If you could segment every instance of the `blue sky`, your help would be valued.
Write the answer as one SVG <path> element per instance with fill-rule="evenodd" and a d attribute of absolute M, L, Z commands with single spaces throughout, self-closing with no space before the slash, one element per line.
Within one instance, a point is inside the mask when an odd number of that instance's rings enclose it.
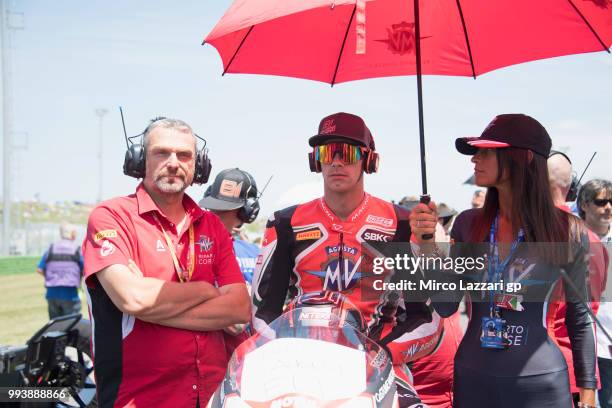
<path fill-rule="evenodd" d="M 322 193 L 321 177 L 308 171 L 306 139 L 314 133 L 322 116 L 342 110 L 361 115 L 373 132 L 381 157 L 381 172 L 366 177 L 366 190 L 388 200 L 420 192 L 416 90 L 416 77 L 400 77 L 351 82 L 331 88 L 327 84 L 288 78 L 247 75 L 221 76 L 221 61 L 214 48 L 199 44 L 230 4 L 229 0 L 172 2 L 149 0 L 116 1 L 22 0 L 10 3 L 13 11 L 25 14 L 25 29 L 12 32 L 12 68 L 13 122 L 17 144 L 24 145 L 22 132 L 27 132 L 27 149 L 14 152 L 13 198 L 26 200 L 38 194 L 43 201 L 72 200 L 94 202 L 98 189 L 98 120 L 93 111 L 100 106 L 110 110 L 104 121 L 104 197 L 131 193 L 138 182 L 123 175 L 121 166 L 125 149 L 118 107 L 124 106 L 129 135 L 139 134 L 151 117 L 162 115 L 184 119 L 209 143 L 214 175 L 223 168 L 239 166 L 251 172 L 261 187 L 272 174 L 274 177 L 262 200 L 262 214 Z M 454 151 L 454 139 L 459 136 L 478 135 L 496 113 L 523 112 L 534 116 L 546 126 L 556 147 L 567 151 L 580 172 L 595 149 L 599 153 L 585 178 L 601 177 L 612 178 L 612 116 L 610 106 L 612 94 L 612 56 L 602 52 L 527 63 L 494 71 L 476 79 L 460 77 L 424 77 L 424 93 L 429 189 L 435 200 L 448 202 L 459 209 L 467 207 L 473 188 L 460 185 L 471 173 L 470 160 Z M 192 186 L 188 192 L 198 200 L 206 187 Z"/>

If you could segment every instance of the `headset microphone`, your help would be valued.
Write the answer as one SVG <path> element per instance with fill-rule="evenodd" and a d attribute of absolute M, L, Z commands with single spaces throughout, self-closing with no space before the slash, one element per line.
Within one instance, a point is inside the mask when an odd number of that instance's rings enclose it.
<path fill-rule="evenodd" d="M 124 174 L 136 178 L 145 178 L 146 165 L 145 161 L 146 157 L 144 143 L 144 136 L 151 125 L 159 120 L 164 120 L 166 117 L 155 117 L 143 132 L 135 136 L 128 137 L 124 119 L 123 110 L 119 106 L 127 149 L 124 160 L 123 169 Z M 192 182 L 198 184 L 203 184 L 207 182 L 210 176 L 212 168 L 211 162 L 208 156 L 208 150 L 206 147 L 206 140 L 195 133 L 193 135 L 204 142 L 204 146 L 200 149 L 196 151 L 194 176 Z M 132 143 L 132 138 L 141 137 L 140 143 Z"/>
<path fill-rule="evenodd" d="M 237 215 L 238 219 L 245 223 L 252 223 L 256 219 L 258 215 L 260 210 L 260 206 L 259 201 L 271 180 L 273 176 L 270 176 L 263 189 L 255 195 L 255 197 L 246 197 L 244 206 L 239 209 Z M 250 180 L 252 186 L 254 182 L 252 176 L 248 172 L 244 171 Z"/>

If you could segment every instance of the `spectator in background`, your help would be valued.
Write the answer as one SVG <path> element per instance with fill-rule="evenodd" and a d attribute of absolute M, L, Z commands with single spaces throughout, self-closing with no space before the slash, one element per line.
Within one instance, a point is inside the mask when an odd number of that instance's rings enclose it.
<path fill-rule="evenodd" d="M 216 177 L 214 182 L 206 191 L 203 198 L 199 203 L 200 207 L 206 208 L 217 215 L 233 238 L 233 245 L 237 260 L 246 282 L 250 285 L 255 268 L 255 264 L 259 251 L 259 247 L 247 241 L 244 236 L 236 231 L 245 223 L 252 223 L 256 218 L 259 212 L 258 191 L 254 178 L 247 172 L 237 168 L 222 170 Z"/>
<path fill-rule="evenodd" d="M 611 252 L 612 244 L 612 182 L 608 180 L 597 179 L 587 182 L 580 190 L 577 202 L 580 217 L 584 220 L 586 225 L 599 237 L 607 250 L 608 257 L 612 256 Z M 601 388 L 598 394 L 600 404 L 602 408 L 612 408 L 612 357 L 609 348 L 612 344 L 601 330 L 597 336 L 598 348 L 597 352 L 599 369 L 601 381 Z M 612 334 L 612 299 L 602 298 L 598 317 L 601 324 Z M 608 274 L 610 271 L 610 265 L 608 265 Z"/>
<path fill-rule="evenodd" d="M 579 215 L 585 222 L 590 229 L 595 232 L 604 244 L 612 242 L 612 230 L 611 226 L 612 220 L 612 181 L 600 179 L 595 179 L 586 183 L 581 189 L 578 198 Z"/>
<path fill-rule="evenodd" d="M 554 202 L 558 207 L 570 212 L 568 207 L 566 206 L 567 198 L 572 182 L 572 165 L 568 156 L 561 152 L 552 151 L 547 161 L 550 187 Z"/>
<path fill-rule="evenodd" d="M 75 242 L 76 236 L 76 228 L 72 225 L 64 223 L 60 227 L 60 240 L 52 244 L 42 257 L 37 268 L 37 273 L 44 275 L 49 318 L 52 319 L 61 316 L 81 312 L 81 302 L 78 294 L 83 270 L 83 259 L 79 245 Z"/>
<path fill-rule="evenodd" d="M 569 201 L 568 197 L 572 183 L 572 165 L 568 156 L 560 152 L 553 151 L 547 161 L 551 194 L 555 205 L 566 212 L 571 213 L 570 208 L 565 204 Z M 608 255 L 596 234 L 589 230 L 588 235 L 590 243 L 590 256 L 589 260 L 590 278 L 590 287 L 592 296 L 590 305 L 594 313 L 598 313 L 600 305 L 599 300 L 601 293 L 605 287 L 606 283 L 607 270 L 609 261 Z M 566 307 L 565 302 L 555 302 L 555 312 L 550 315 L 554 318 L 548 324 L 549 330 L 557 343 L 565 358 L 568 366 L 570 385 L 575 404 L 577 403 L 579 390 L 575 381 L 571 344 L 565 323 Z M 562 288 L 559 286 L 550 298 L 556 299 L 560 298 Z M 602 333 L 598 333 L 600 338 Z"/>
<path fill-rule="evenodd" d="M 474 192 L 473 197 L 471 203 L 471 208 L 473 209 L 478 208 L 482 208 L 484 205 L 485 196 L 485 192 L 479 189 Z"/>

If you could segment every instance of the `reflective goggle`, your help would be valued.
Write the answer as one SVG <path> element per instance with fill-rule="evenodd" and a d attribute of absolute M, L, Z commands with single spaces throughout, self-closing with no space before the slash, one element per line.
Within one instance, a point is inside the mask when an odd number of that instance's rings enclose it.
<path fill-rule="evenodd" d="M 363 147 L 353 145 L 345 143 L 331 143 L 314 147 L 315 160 L 320 162 L 322 164 L 328 165 L 332 163 L 336 155 L 339 155 L 339 159 L 345 164 L 353 164 L 359 161 L 367 150 Z"/>

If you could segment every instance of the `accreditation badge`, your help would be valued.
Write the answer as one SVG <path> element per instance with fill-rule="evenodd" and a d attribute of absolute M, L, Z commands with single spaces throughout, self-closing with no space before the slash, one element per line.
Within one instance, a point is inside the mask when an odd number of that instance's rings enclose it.
<path fill-rule="evenodd" d="M 506 320 L 500 317 L 482 317 L 481 336 L 480 335 L 481 347 L 491 349 L 507 349 L 510 344 L 508 337 L 508 334 Z"/>

